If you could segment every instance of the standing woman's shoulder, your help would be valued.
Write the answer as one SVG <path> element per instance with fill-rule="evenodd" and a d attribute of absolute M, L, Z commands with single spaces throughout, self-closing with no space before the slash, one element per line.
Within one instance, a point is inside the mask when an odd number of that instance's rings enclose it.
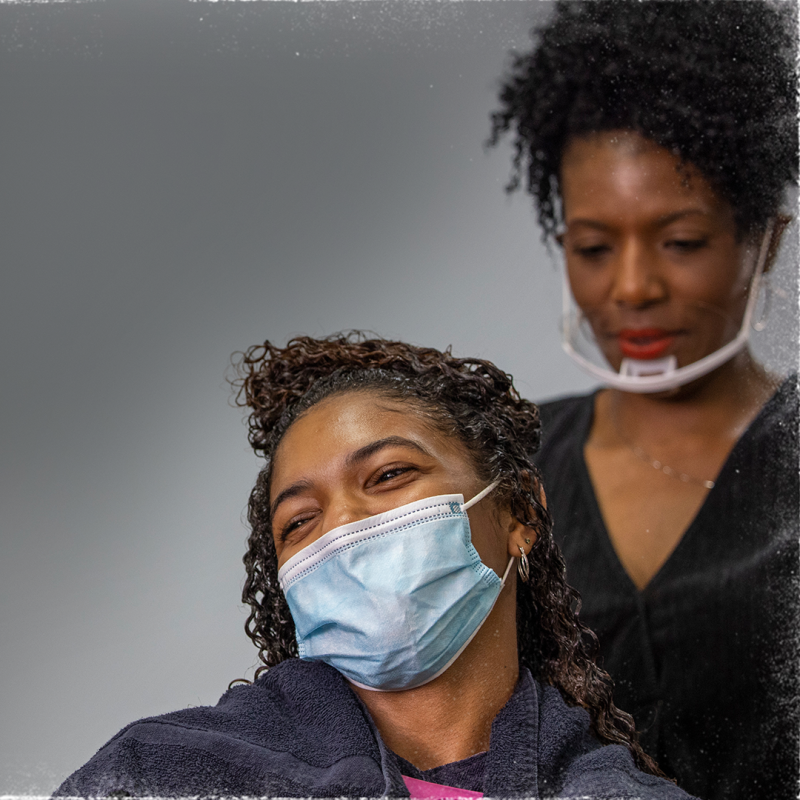
<path fill-rule="evenodd" d="M 537 464 L 546 460 L 553 448 L 558 448 L 564 442 L 572 443 L 582 430 L 590 425 L 597 390 L 586 394 L 564 396 L 545 401 L 538 404 L 542 429 L 542 447 L 536 458 Z"/>

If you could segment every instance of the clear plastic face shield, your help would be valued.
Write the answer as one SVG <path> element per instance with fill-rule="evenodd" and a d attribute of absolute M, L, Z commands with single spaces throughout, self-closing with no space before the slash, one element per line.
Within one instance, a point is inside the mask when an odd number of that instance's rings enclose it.
<path fill-rule="evenodd" d="M 578 308 L 570 287 L 565 258 L 561 254 L 562 294 L 562 346 L 566 353 L 584 370 L 610 387 L 633 393 L 653 393 L 673 390 L 704 376 L 724 364 L 746 347 L 752 329 L 762 323 L 752 323 L 776 222 L 771 220 L 759 245 L 754 271 L 750 282 L 743 315 L 735 320 L 723 310 L 700 302 L 683 304 L 679 318 L 672 316 L 659 321 L 658 314 L 650 315 L 646 326 L 623 321 L 608 312 L 607 308 Z M 671 351 L 687 330 L 692 330 L 699 356 L 680 365 L 677 356 Z"/>

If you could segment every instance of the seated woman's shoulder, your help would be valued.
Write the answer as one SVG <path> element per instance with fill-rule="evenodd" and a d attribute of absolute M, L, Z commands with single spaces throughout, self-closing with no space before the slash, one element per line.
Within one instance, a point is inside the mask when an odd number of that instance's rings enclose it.
<path fill-rule="evenodd" d="M 643 800 L 690 800 L 690 796 L 671 781 L 642 771 L 636 765 L 629 749 L 623 745 L 601 744 L 591 732 L 589 714 L 585 709 L 568 705 L 554 686 L 541 686 L 540 691 L 539 771 L 538 782 L 543 797 L 639 798 Z"/>
<path fill-rule="evenodd" d="M 56 796 L 97 797 L 174 797 L 191 795 L 258 796 L 398 796 L 404 792 L 399 772 L 387 785 L 387 776 L 397 769 L 387 766 L 391 753 L 380 743 L 365 711 L 340 674 L 325 664 L 292 659 L 272 668 L 254 683 L 229 689 L 216 706 L 192 707 L 129 724 L 57 790 Z M 501 716 L 492 749 L 495 766 L 512 759 L 492 780 L 529 794 L 531 777 L 542 797 L 645 798 L 649 800 L 682 800 L 688 796 L 669 781 L 640 772 L 626 746 L 601 744 L 591 732 L 589 715 L 584 709 L 567 705 L 557 689 L 537 683 L 528 676 Z M 518 760 L 532 759 L 531 769 Z"/>
<path fill-rule="evenodd" d="M 326 788 L 325 795 L 352 795 L 354 787 L 374 786 L 376 796 L 383 789 L 379 750 L 365 725 L 362 708 L 338 672 L 322 663 L 292 659 L 272 668 L 252 684 L 231 687 L 215 706 L 192 707 L 131 723 L 111 739 L 94 757 L 60 786 L 55 796 L 95 797 L 104 796 L 147 796 L 170 797 L 191 795 L 290 796 L 319 794 L 314 788 Z"/>

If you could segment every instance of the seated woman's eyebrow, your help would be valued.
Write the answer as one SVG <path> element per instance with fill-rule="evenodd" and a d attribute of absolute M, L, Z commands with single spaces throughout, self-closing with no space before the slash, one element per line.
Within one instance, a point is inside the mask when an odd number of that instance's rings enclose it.
<path fill-rule="evenodd" d="M 274 518 L 275 513 L 280 504 L 314 487 L 312 482 L 304 479 L 292 484 L 281 492 L 279 494 L 273 502 L 270 509 L 270 519 Z"/>
<path fill-rule="evenodd" d="M 346 462 L 348 466 L 352 467 L 365 460 L 376 453 L 387 447 L 398 446 L 411 448 L 426 456 L 432 456 L 429 452 L 418 443 L 404 437 L 398 436 L 389 436 L 366 445 L 358 449 L 347 456 Z"/>
<path fill-rule="evenodd" d="M 366 445 L 348 455 L 346 460 L 347 466 L 351 467 L 360 463 L 381 450 L 388 447 L 397 446 L 411 448 L 430 458 L 431 454 L 419 444 L 407 438 L 398 436 L 389 436 Z M 271 505 L 270 516 L 274 517 L 276 511 L 280 504 L 312 488 L 312 482 L 304 479 L 292 484 L 281 492 Z"/>

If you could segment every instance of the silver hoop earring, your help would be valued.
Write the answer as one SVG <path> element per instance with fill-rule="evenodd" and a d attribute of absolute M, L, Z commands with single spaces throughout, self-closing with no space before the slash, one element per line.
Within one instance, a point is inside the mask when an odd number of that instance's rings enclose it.
<path fill-rule="evenodd" d="M 518 547 L 521 555 L 517 567 L 519 576 L 522 582 L 527 583 L 530 575 L 530 568 L 528 559 L 523 547 Z"/>

